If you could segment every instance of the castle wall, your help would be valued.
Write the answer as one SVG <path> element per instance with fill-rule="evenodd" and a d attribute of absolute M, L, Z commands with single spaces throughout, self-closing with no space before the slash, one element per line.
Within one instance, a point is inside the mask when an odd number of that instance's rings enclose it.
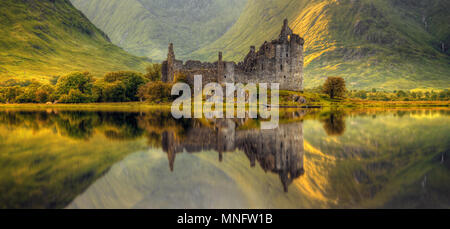
<path fill-rule="evenodd" d="M 250 51 L 241 63 L 237 64 L 233 62 L 222 62 L 222 53 L 219 53 L 218 61 L 214 63 L 205 63 L 198 61 L 189 60 L 184 64 L 180 61 L 176 60 L 173 51 L 172 43 L 169 47 L 168 61 L 163 62 L 163 81 L 168 82 L 172 82 L 174 77 L 165 74 L 174 74 L 181 71 L 189 77 L 193 83 L 194 75 L 203 74 L 204 85 L 211 82 L 226 83 L 241 83 L 245 84 L 250 83 L 280 83 L 280 90 L 303 91 L 303 48 L 304 40 L 297 35 L 293 33 L 287 24 L 287 20 L 285 20 L 279 38 L 270 42 L 266 42 L 256 51 L 254 46 L 250 47 Z"/>

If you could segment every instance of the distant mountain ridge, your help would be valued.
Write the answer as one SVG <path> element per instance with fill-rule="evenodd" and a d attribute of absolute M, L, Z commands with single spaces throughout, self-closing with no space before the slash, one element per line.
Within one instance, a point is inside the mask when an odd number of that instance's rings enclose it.
<path fill-rule="evenodd" d="M 450 8 L 450 2 L 443 0 L 429 0 L 425 1 L 413 0 L 284 0 L 249 0 L 246 7 L 238 20 L 226 34 L 214 42 L 193 53 L 190 58 L 206 60 L 215 60 L 218 51 L 223 51 L 225 59 L 238 61 L 246 54 L 250 45 L 260 45 L 265 41 L 275 37 L 284 18 L 288 18 L 295 33 L 300 34 L 305 40 L 305 84 L 306 88 L 321 85 L 326 77 L 338 75 L 345 78 L 350 89 L 369 89 L 373 88 L 386 89 L 450 88 L 450 60 L 449 56 L 450 38 L 450 14 L 445 10 Z"/>
<path fill-rule="evenodd" d="M 349 89 L 441 89 L 450 88 L 450 14 L 446 13 L 450 6 L 450 2 L 446 0 L 231 0 L 172 0 L 168 1 L 154 0 L 33 0 L 21 1 L 3 0 L 0 6 L 0 30 L 4 35 L 0 37 L 0 77 L 38 78 L 64 74 L 73 71 L 90 71 L 97 75 L 101 75 L 108 71 L 123 70 L 134 70 L 143 71 L 148 59 L 132 56 L 110 42 L 108 36 L 116 44 L 138 55 L 151 57 L 158 62 L 166 57 L 168 43 L 173 42 L 178 59 L 217 60 L 217 51 L 223 51 L 224 59 L 238 61 L 245 57 L 251 45 L 260 46 L 264 41 L 276 38 L 283 19 L 288 18 L 293 31 L 305 38 L 305 88 L 320 86 L 328 76 L 343 76 Z M 74 8 L 71 1 L 85 13 Z M 102 30 L 91 23 L 88 18 L 95 22 Z"/>
<path fill-rule="evenodd" d="M 120 48 L 111 43 L 107 35 L 97 28 L 78 10 L 74 7 L 69 0 L 28 0 L 24 1 L 8 0 L 2 0 L 0 7 L 0 29 L 2 36 L 0 36 L 0 79 L 15 78 L 25 79 L 29 78 L 44 79 L 53 76 L 66 74 L 75 71 L 89 71 L 98 76 L 110 71 L 121 70 L 133 70 L 144 71 L 148 62 L 146 58 L 142 58 L 130 55 Z"/>
<path fill-rule="evenodd" d="M 153 59 L 162 60 L 167 56 L 167 46 L 171 42 L 176 44 L 175 50 L 180 57 L 188 56 L 188 54 L 214 41 L 224 34 L 234 23 L 238 18 L 247 0 L 126 0 L 71 0 L 74 5 L 79 9 L 83 11 L 92 22 L 108 34 L 114 44 L 119 45 L 128 51 L 136 55 L 143 56 L 147 56 Z"/>

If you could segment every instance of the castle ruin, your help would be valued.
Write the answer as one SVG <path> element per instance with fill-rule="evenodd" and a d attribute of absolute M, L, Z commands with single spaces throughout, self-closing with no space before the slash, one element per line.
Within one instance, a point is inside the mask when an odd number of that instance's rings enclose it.
<path fill-rule="evenodd" d="M 185 63 L 176 59 L 173 48 L 173 44 L 169 45 L 168 55 L 167 60 L 162 63 L 162 82 L 174 82 L 176 74 L 185 74 L 189 83 L 193 83 L 194 75 L 203 75 L 203 85 L 214 81 L 221 84 L 228 83 L 240 83 L 244 84 L 253 83 L 280 83 L 280 90 L 303 91 L 303 50 L 304 40 L 298 35 L 293 33 L 292 29 L 288 25 L 287 18 L 284 22 L 279 38 L 268 43 L 267 41 L 256 51 L 254 46 L 251 46 L 249 52 L 242 62 L 237 63 L 223 61 L 221 51 L 218 55 L 218 61 L 211 63 L 189 60 Z"/>

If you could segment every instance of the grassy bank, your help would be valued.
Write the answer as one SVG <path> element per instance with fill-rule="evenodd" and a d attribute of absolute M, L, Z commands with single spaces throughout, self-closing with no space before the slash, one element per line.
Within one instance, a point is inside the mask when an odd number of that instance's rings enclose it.
<path fill-rule="evenodd" d="M 288 101 L 284 101 L 281 98 L 280 107 L 293 108 L 369 108 L 374 107 L 387 108 L 412 107 L 410 108 L 418 107 L 416 108 L 425 107 L 450 107 L 450 101 L 375 101 L 341 100 L 329 100 L 324 99 L 319 101 L 311 102 L 305 104 L 301 104 Z M 171 103 L 166 103 L 156 104 L 140 102 L 126 102 L 124 103 L 97 103 L 75 104 L 34 104 L 29 103 L 25 104 L 0 104 L 0 109 L 44 109 L 48 108 L 69 109 L 98 110 L 133 110 L 156 109 L 171 109 Z"/>

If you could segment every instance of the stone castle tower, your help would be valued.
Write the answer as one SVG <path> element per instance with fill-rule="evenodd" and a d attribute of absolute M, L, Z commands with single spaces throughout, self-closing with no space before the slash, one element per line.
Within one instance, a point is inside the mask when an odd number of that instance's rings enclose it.
<path fill-rule="evenodd" d="M 162 78 L 163 82 L 173 82 L 176 73 L 181 73 L 185 74 L 190 82 L 193 82 L 194 75 L 202 75 L 204 85 L 211 82 L 226 83 L 280 83 L 280 90 L 303 91 L 303 50 L 304 40 L 298 35 L 293 33 L 292 29 L 288 25 L 287 18 L 284 22 L 278 39 L 268 42 L 266 40 L 257 52 L 255 47 L 251 46 L 249 52 L 241 63 L 223 61 L 221 52 L 219 52 L 218 61 L 213 63 L 205 63 L 198 61 L 189 60 L 185 63 L 176 59 L 173 49 L 173 44 L 169 45 L 168 59 L 162 63 Z"/>

